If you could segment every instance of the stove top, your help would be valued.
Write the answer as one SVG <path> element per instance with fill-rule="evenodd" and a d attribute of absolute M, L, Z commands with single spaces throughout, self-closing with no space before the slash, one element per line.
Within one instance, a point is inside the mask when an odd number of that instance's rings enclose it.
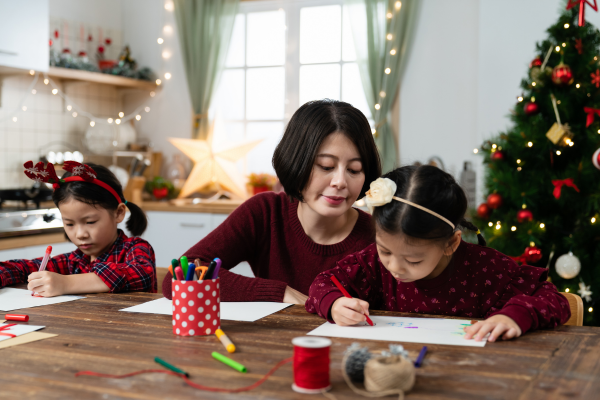
<path fill-rule="evenodd" d="M 52 208 L 50 209 L 26 210 L 8 212 L 0 211 L 0 238 L 28 235 L 43 233 L 49 233 L 64 232 L 62 218 L 58 208 Z"/>
<path fill-rule="evenodd" d="M 30 209 L 34 207 L 38 209 L 41 207 L 41 203 L 44 202 L 51 201 L 53 190 L 36 182 L 32 187 L 27 188 L 7 189 L 0 189 L 0 210 L 13 210 Z"/>

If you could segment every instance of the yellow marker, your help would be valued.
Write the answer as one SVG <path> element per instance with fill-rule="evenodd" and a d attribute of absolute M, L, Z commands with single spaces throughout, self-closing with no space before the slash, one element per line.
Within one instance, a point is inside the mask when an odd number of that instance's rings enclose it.
<path fill-rule="evenodd" d="M 225 347 L 228 352 L 230 353 L 234 353 L 235 351 L 235 346 L 227 336 L 221 329 L 217 329 L 215 333 L 216 335 Z"/>

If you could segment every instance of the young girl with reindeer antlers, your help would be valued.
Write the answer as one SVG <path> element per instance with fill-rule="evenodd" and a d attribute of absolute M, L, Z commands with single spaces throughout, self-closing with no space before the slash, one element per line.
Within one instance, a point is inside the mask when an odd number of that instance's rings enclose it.
<path fill-rule="evenodd" d="M 113 173 L 103 166 L 66 161 L 64 165 L 65 174 L 59 179 L 52 164 L 46 166 L 41 162 L 34 166 L 31 160 L 24 164 L 26 175 L 32 180 L 52 184 L 54 188 L 53 201 L 60 210 L 66 235 L 79 248 L 71 253 L 58 255 L 49 259 L 45 272 L 38 271 L 43 259 L 25 260 L 13 260 L 0 263 L 0 287 L 28 282 L 28 288 L 44 298 L 66 294 L 141 291 L 156 292 L 157 288 L 154 251 L 148 242 L 138 237 L 146 230 L 147 222 L 144 212 L 136 205 L 124 199 L 122 187 Z M 116 226 L 125 219 L 127 208 L 131 213 L 126 225 L 134 237 L 129 238 Z"/>

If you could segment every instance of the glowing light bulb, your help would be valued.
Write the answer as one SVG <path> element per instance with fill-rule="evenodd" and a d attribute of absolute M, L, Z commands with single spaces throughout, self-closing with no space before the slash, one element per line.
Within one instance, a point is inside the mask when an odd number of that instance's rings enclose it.
<path fill-rule="evenodd" d="M 386 97 L 386 93 L 384 91 L 380 91 L 379 96 L 380 94 L 380 97 L 384 98 Z"/>
<path fill-rule="evenodd" d="M 395 6 L 396 10 L 400 10 L 402 3 L 400 1 L 396 1 Z"/>
<path fill-rule="evenodd" d="M 396 50 L 395 49 L 391 49 L 390 51 L 390 55 L 392 55 L 392 56 L 396 54 Z"/>
<path fill-rule="evenodd" d="M 72 115 L 74 118 L 77 117 L 78 113 L 77 115 L 77 112 L 73 112 Z"/>
<path fill-rule="evenodd" d="M 559 150 L 557 150 L 556 153 L 556 155 L 561 155 L 561 151 Z"/>
<path fill-rule="evenodd" d="M 139 115 L 136 115 L 135 119 L 138 121 L 142 120 L 141 119 L 141 115 L 137 114 Z"/>
<path fill-rule="evenodd" d="M 566 47 L 566 43 L 563 42 L 562 45 L 562 47 Z"/>
<path fill-rule="evenodd" d="M 377 111 L 378 110 L 380 109 L 380 104 L 375 104 L 374 107 Z"/>
<path fill-rule="evenodd" d="M 52 92 L 53 95 L 56 95 L 58 93 L 58 89 L 53 89 Z"/>
<path fill-rule="evenodd" d="M 523 97 L 521 96 L 520 96 L 516 99 L 520 102 L 524 101 L 523 100 Z"/>
<path fill-rule="evenodd" d="M 171 34 L 173 31 L 173 29 L 171 25 L 165 25 L 163 28 L 163 32 L 168 33 L 166 34 Z"/>
<path fill-rule="evenodd" d="M 162 52 L 162 58 L 165 59 L 169 59 L 171 57 L 171 53 L 168 51 L 166 50 Z"/>
<path fill-rule="evenodd" d="M 518 159 L 516 160 L 517 164 L 520 164 L 522 162 L 520 161 L 522 160 Z"/>
<path fill-rule="evenodd" d="M 565 23 L 564 26 L 565 29 L 567 29 L 571 26 L 567 23 Z"/>
<path fill-rule="evenodd" d="M 161 79 L 156 79 L 155 83 L 157 84 L 155 85 L 161 85 L 162 82 Z"/>
<path fill-rule="evenodd" d="M 391 33 L 386 35 L 387 40 L 392 40 L 393 36 Z"/>
<path fill-rule="evenodd" d="M 30 70 L 29 73 L 30 75 L 34 75 L 35 73 L 35 71 L 34 70 Z"/>
<path fill-rule="evenodd" d="M 574 142 L 572 141 L 569 142 L 569 147 L 572 147 L 574 144 Z"/>
<path fill-rule="evenodd" d="M 497 145 L 496 144 L 492 144 L 492 148 L 495 149 L 497 148 Z"/>
<path fill-rule="evenodd" d="M 376 129 L 374 128 L 371 129 L 373 136 L 376 132 Z"/>
<path fill-rule="evenodd" d="M 66 107 L 68 111 L 71 111 L 72 107 L 71 105 L 67 105 L 67 107 Z"/>
<path fill-rule="evenodd" d="M 386 73 L 384 74 L 390 74 L 391 73 L 391 69 L 390 68 L 386 68 L 384 72 Z"/>
<path fill-rule="evenodd" d="M 36 89 L 32 89 L 32 94 L 36 95 L 35 94 L 37 93 Z M 599 132 L 600 134 L 600 131 Z"/>
<path fill-rule="evenodd" d="M 124 116 L 124 112 L 119 112 L 118 114 L 120 118 L 123 118 Z"/>
<path fill-rule="evenodd" d="M 116 119 L 115 122 L 118 126 L 121 122 L 121 119 Z"/>
<path fill-rule="evenodd" d="M 90 126 L 93 127 L 95 126 L 95 121 L 90 121 Z"/>
<path fill-rule="evenodd" d="M 532 147 L 533 145 L 534 144 L 530 141 L 530 143 L 529 141 L 527 145 L 529 146 L 527 147 Z"/>
<path fill-rule="evenodd" d="M 388 12 L 386 15 L 387 18 L 390 19 L 394 16 L 393 15 L 391 12 Z"/>
<path fill-rule="evenodd" d="M 157 42 L 158 44 L 162 44 L 164 43 L 164 39 L 159 37 L 158 39 L 157 37 Z"/>
<path fill-rule="evenodd" d="M 107 121 L 110 125 L 111 124 L 113 123 L 113 119 L 112 118 L 108 118 Z"/>
<path fill-rule="evenodd" d="M 570 290 L 569 288 L 566 288 L 565 291 L 566 292 L 568 293 Z"/>
<path fill-rule="evenodd" d="M 532 86 L 536 87 L 534 86 L 536 86 L 536 82 L 532 82 Z"/>
<path fill-rule="evenodd" d="M 591 221 L 592 224 L 596 222 L 596 218 L 594 216 L 593 218 L 592 216 Z"/>
<path fill-rule="evenodd" d="M 44 81 L 43 81 L 45 85 L 48 85 L 49 84 L 49 80 L 48 79 L 44 79 Z"/>
<path fill-rule="evenodd" d="M 474 150 L 473 148 L 473 153 L 476 154 L 477 154 L 479 150 L 476 148 Z"/>
<path fill-rule="evenodd" d="M 165 10 L 169 11 L 173 11 L 174 9 L 174 3 L 171 1 L 166 1 L 164 5 Z"/>
<path fill-rule="evenodd" d="M 517 227 L 516 226 L 512 226 L 511 228 L 511 232 L 512 230 L 513 232 L 517 230 Z"/>
<path fill-rule="evenodd" d="M 16 121 L 18 120 L 16 116 L 12 118 L 13 123 L 14 122 L 18 122 Z"/>
<path fill-rule="evenodd" d="M 165 79 L 169 80 L 169 78 L 170 80 L 172 76 L 171 73 L 167 72 L 164 74 Z"/>
<path fill-rule="evenodd" d="M 153 91 L 150 92 L 150 97 L 154 97 L 156 93 Z"/>
<path fill-rule="evenodd" d="M 574 86 L 576 86 L 576 88 L 580 88 L 580 84 L 578 83 Z"/>
<path fill-rule="evenodd" d="M 150 112 L 150 107 L 147 106 L 144 108 L 145 112 Z"/>
<path fill-rule="evenodd" d="M 519 173 L 522 169 L 522 167 L 517 167 L 517 171 L 519 171 Z"/>
<path fill-rule="evenodd" d="M 555 49 L 556 52 L 559 52 L 560 50 L 560 46 L 556 46 Z"/>
<path fill-rule="evenodd" d="M 23 111 L 27 111 L 27 107 L 25 106 L 23 106 L 22 109 Z"/>
<path fill-rule="evenodd" d="M 589 307 L 588 311 L 591 312 L 593 312 L 593 307 Z"/>
<path fill-rule="evenodd" d="M 492 227 L 493 225 L 492 221 L 491 223 L 490 221 L 488 224 L 489 227 Z"/>
<path fill-rule="evenodd" d="M 544 229 L 545 228 L 545 224 L 544 223 L 540 223 L 540 225 L 539 225 L 541 229 Z"/>
<path fill-rule="evenodd" d="M 495 229 L 497 230 L 501 229 L 501 225 L 496 225 Z"/>

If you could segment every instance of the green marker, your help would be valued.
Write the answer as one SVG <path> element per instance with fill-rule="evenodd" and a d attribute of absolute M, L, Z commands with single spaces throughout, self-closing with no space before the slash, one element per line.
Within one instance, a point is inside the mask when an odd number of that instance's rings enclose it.
<path fill-rule="evenodd" d="M 185 255 L 180 258 L 180 262 L 184 278 L 185 279 L 186 279 L 188 272 L 188 268 L 189 264 L 188 263 L 188 259 Z"/>
<path fill-rule="evenodd" d="M 225 356 L 217 352 L 212 352 L 212 357 L 220 361 L 234 369 L 245 374 L 247 371 L 246 367 L 241 364 L 236 362 Z"/>
<path fill-rule="evenodd" d="M 176 367 L 161 359 L 157 357 L 155 357 L 154 361 L 159 364 L 170 370 L 179 374 L 180 374 L 184 375 L 189 378 L 189 374 L 186 372 Z"/>

